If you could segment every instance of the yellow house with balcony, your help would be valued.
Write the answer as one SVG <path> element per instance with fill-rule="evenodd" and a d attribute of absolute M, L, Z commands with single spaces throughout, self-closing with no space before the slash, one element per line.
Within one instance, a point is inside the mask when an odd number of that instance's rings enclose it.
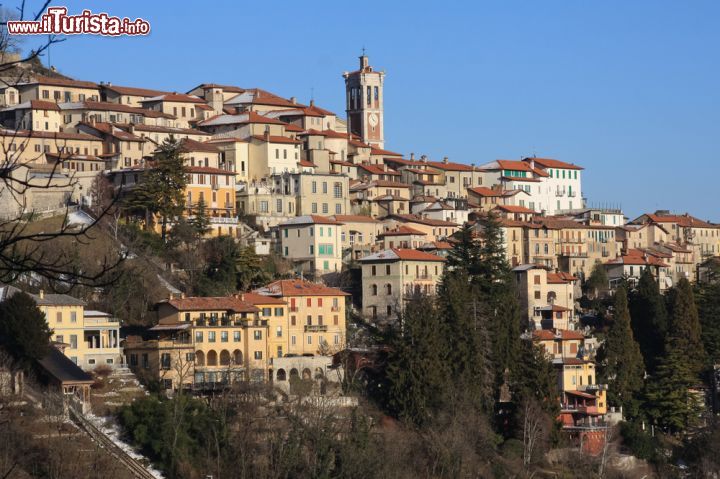
<path fill-rule="evenodd" d="M 125 352 L 129 366 L 140 373 L 145 373 L 149 378 L 161 381 L 166 389 L 193 388 L 199 390 L 222 388 L 236 381 L 243 380 L 263 381 L 266 376 L 268 352 L 268 321 L 260 318 L 259 309 L 251 304 L 241 294 L 224 297 L 173 297 L 155 304 L 159 323 L 149 330 L 147 338 L 128 338 L 125 344 Z"/>
<path fill-rule="evenodd" d="M 288 314 L 287 326 L 283 331 L 283 341 L 276 337 L 273 341 L 274 347 L 283 346 L 283 355 L 330 355 L 342 349 L 346 341 L 346 300 L 349 294 L 339 289 L 299 279 L 289 279 L 276 281 L 254 291 L 258 295 L 280 299 L 287 304 Z M 268 322 L 275 328 L 279 327 L 277 317 Z"/>

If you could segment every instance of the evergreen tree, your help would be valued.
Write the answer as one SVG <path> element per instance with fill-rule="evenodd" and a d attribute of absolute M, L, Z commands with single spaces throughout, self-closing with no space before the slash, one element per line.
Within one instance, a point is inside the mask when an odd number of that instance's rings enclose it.
<path fill-rule="evenodd" d="M 49 343 L 52 333 L 49 327 L 44 314 L 37 306 L 32 297 L 23 292 L 18 292 L 0 304 L 0 345 L 23 367 L 28 367 L 36 360 L 43 358 L 49 351 Z"/>
<path fill-rule="evenodd" d="M 705 368 L 707 359 L 701 338 L 701 329 L 698 312 L 691 284 L 683 277 L 668 295 L 670 314 L 669 335 L 674 338 L 675 347 L 679 348 L 688 363 L 688 367 L 695 377 L 699 377 Z"/>
<path fill-rule="evenodd" d="M 639 402 L 638 395 L 643 386 L 644 369 L 643 358 L 638 344 L 634 338 L 631 323 L 626 290 L 622 288 L 618 288 L 615 294 L 613 321 L 607 336 L 598 353 L 598 363 L 600 376 L 604 382 L 608 384 L 608 402 L 614 405 L 622 406 L 629 417 L 634 417 L 638 414 Z"/>
<path fill-rule="evenodd" d="M 609 286 L 609 280 L 604 267 L 599 261 L 594 266 L 588 279 L 585 284 L 585 290 L 592 293 L 593 296 L 597 296 L 599 293 L 607 290 Z"/>
<path fill-rule="evenodd" d="M 387 395 L 387 407 L 397 417 L 416 425 L 421 426 L 432 420 L 443 405 L 447 392 L 452 386 L 450 382 L 451 373 L 448 363 L 448 347 L 446 331 L 432 299 L 422 296 L 409 301 L 400 319 L 400 325 L 390 343 L 391 349 L 386 368 L 388 390 Z"/>
<path fill-rule="evenodd" d="M 449 252 L 447 258 L 446 267 L 449 272 L 465 272 L 467 276 L 471 277 L 478 274 L 478 263 L 480 255 L 479 243 L 474 236 L 474 228 L 466 222 L 453 237 L 455 241 L 452 248 Z"/>
<path fill-rule="evenodd" d="M 559 393 L 557 387 L 557 374 L 544 348 L 531 340 L 522 340 L 520 347 L 520 353 L 522 360 L 518 362 L 512 370 L 510 388 L 514 404 L 518 405 L 530 400 L 534 400 L 554 419 L 559 413 Z"/>
<path fill-rule="evenodd" d="M 146 224 L 149 224 L 151 215 L 159 215 L 161 219 L 161 235 L 163 242 L 166 242 L 168 222 L 173 218 L 182 214 L 185 200 L 185 190 L 187 183 L 187 172 L 185 167 L 180 144 L 177 140 L 168 138 L 160 145 L 155 153 L 154 164 L 145 174 L 142 184 L 133 190 L 127 203 L 132 209 L 143 208 L 146 213 Z"/>
<path fill-rule="evenodd" d="M 190 220 L 190 224 L 192 225 L 196 232 L 199 237 L 203 237 L 212 230 L 210 223 L 210 219 L 207 212 L 206 204 L 203 197 L 200 198 L 193 213 L 194 213 L 194 217 Z"/>
<path fill-rule="evenodd" d="M 245 291 L 260 286 L 272 278 L 265 272 L 262 261 L 251 245 L 240 249 L 237 254 L 235 264 L 237 288 L 241 291 Z"/>
<path fill-rule="evenodd" d="M 447 336 L 452 345 L 449 352 L 449 365 L 457 390 L 466 394 L 466 400 L 480 409 L 490 413 L 493 409 L 493 385 L 494 379 L 491 364 L 491 344 L 489 340 L 489 328 L 487 303 L 478 300 L 478 296 L 464 269 L 459 268 L 447 272 L 443 278 L 437 300 L 440 313 L 447 329 Z"/>
<path fill-rule="evenodd" d="M 662 353 L 668 326 L 668 319 L 664 299 L 660 292 L 658 282 L 650 270 L 646 267 L 641 276 L 637 287 L 630 296 L 629 301 L 633 334 L 639 344 L 646 368 L 652 374 Z"/>
<path fill-rule="evenodd" d="M 644 409 L 650 418 L 661 428 L 672 433 L 681 433 L 697 423 L 701 409 L 698 399 L 690 390 L 697 382 L 697 376 L 684 352 L 686 345 L 684 340 L 673 334 L 665 346 L 665 353 L 658 363 L 655 374 L 649 382 L 646 401 Z"/>
<path fill-rule="evenodd" d="M 698 313 L 701 326 L 701 338 L 705 349 L 708 355 L 709 365 L 715 365 L 720 364 L 720 280 L 716 280 L 711 282 L 698 285 L 697 294 L 696 293 Z"/>
<path fill-rule="evenodd" d="M 515 364 L 519 356 L 521 327 L 520 326 L 520 310 L 517 294 L 517 288 L 505 255 L 505 249 L 500 221 L 494 215 L 488 214 L 478 221 L 481 227 L 478 272 L 471 280 L 477 287 L 479 301 L 486 303 L 492 349 L 492 360 L 495 376 L 495 390 L 498 394 L 500 387 L 506 380 L 506 375 L 511 365 Z"/>
<path fill-rule="evenodd" d="M 204 247 L 206 262 L 204 273 L 199 279 L 196 289 L 197 294 L 201 296 L 223 296 L 236 291 L 237 284 L 236 271 L 236 263 L 238 251 L 237 245 L 232 237 L 226 236 L 220 236 L 211 238 L 205 242 Z"/>

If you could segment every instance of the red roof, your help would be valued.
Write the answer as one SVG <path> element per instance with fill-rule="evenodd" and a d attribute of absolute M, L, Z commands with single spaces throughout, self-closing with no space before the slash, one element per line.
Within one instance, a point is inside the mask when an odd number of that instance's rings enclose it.
<path fill-rule="evenodd" d="M 255 292 L 265 296 L 265 294 L 277 297 L 306 296 L 349 296 L 349 294 L 339 289 L 326 286 L 321 284 L 299 279 L 289 279 L 285 280 L 279 280 L 271 283 L 262 288 L 255 290 Z"/>
<path fill-rule="evenodd" d="M 240 294 L 241 299 L 246 302 L 253 305 L 263 305 L 267 304 L 282 305 L 286 305 L 287 302 L 279 298 L 274 297 L 260 294 L 253 292 L 246 292 Z"/>
<path fill-rule="evenodd" d="M 413 249 L 404 249 L 392 248 L 392 250 L 401 260 L 424 261 L 434 261 L 443 262 L 447 259 L 433 254 L 420 251 Z"/>
<path fill-rule="evenodd" d="M 378 165 L 362 164 L 358 164 L 357 167 L 367 171 L 372 174 L 383 175 L 383 174 L 388 175 L 399 176 L 402 174 L 397 171 L 389 168 L 383 169 L 383 167 Z"/>
<path fill-rule="evenodd" d="M 371 147 L 371 155 L 393 156 L 402 157 L 402 153 L 393 152 L 391 151 L 375 147 Z"/>
<path fill-rule="evenodd" d="M 160 101 L 165 102 L 195 103 L 205 104 L 205 101 L 197 96 L 184 94 L 174 93 L 167 93 L 139 101 L 142 103 L 151 103 Z"/>
<path fill-rule="evenodd" d="M 213 145 L 201 142 L 187 138 L 185 138 L 180 141 L 180 147 L 181 151 L 188 152 L 201 152 L 216 153 L 220 153 L 220 149 Z"/>
<path fill-rule="evenodd" d="M 538 214 L 538 213 L 530 209 L 523 206 L 515 205 L 497 205 L 494 209 L 499 209 L 505 211 L 513 213 L 521 213 Z"/>
<path fill-rule="evenodd" d="M 547 275 L 547 283 L 552 284 L 560 284 L 572 282 L 577 280 L 578 278 L 569 273 L 564 272 L 560 272 L 554 273 L 549 272 Z"/>
<path fill-rule="evenodd" d="M 106 84 L 100 86 L 104 89 L 113 91 L 122 95 L 135 96 L 148 97 L 152 97 L 164 95 L 170 92 L 140 88 L 132 87 L 128 87 Z"/>
<path fill-rule="evenodd" d="M 160 302 L 159 304 L 167 303 L 179 311 L 203 311 L 222 310 L 238 312 L 256 312 L 260 310 L 246 301 L 241 300 L 239 296 L 227 296 L 225 297 L 197 297 L 175 298 Z"/>
<path fill-rule="evenodd" d="M 376 223 L 380 223 L 380 221 L 376 219 L 369 216 L 361 215 L 335 215 L 330 218 L 332 218 L 339 222 L 344 223 L 353 222 Z"/>
<path fill-rule="evenodd" d="M 234 171 L 230 171 L 217 168 L 200 166 L 189 166 L 185 168 L 189 173 L 210 174 L 226 175 L 230 175 L 234 176 L 236 174 Z M 233 187 L 232 185 L 227 187 Z"/>
<path fill-rule="evenodd" d="M 60 110 L 59 106 L 53 102 L 41 100 L 30 100 L 30 108 L 34 110 Z"/>
<path fill-rule="evenodd" d="M 378 235 L 378 237 L 393 236 L 420 235 L 426 235 L 428 234 L 418 230 L 404 225 L 401 225 L 396 228 L 391 230 L 388 230 Z"/>
<path fill-rule="evenodd" d="M 537 158 L 529 157 L 522 160 L 527 162 L 534 161 L 536 165 L 538 165 L 544 168 L 554 168 L 565 169 L 582 170 L 585 168 L 569 163 L 563 162 L 558 160 L 546 158 Z"/>
<path fill-rule="evenodd" d="M 65 86 L 77 88 L 98 89 L 98 85 L 92 82 L 75 80 L 67 78 L 50 77 L 42 76 L 36 76 L 34 81 L 28 82 L 28 84 L 35 84 L 59 86 Z"/>

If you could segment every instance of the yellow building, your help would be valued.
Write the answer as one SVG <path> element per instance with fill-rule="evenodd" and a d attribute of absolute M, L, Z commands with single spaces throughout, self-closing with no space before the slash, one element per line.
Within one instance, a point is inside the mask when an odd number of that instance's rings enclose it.
<path fill-rule="evenodd" d="M 569 273 L 559 272 L 551 272 L 544 266 L 533 264 L 518 265 L 512 270 L 516 277 L 519 293 L 519 300 L 524 313 L 524 318 L 532 329 L 575 329 L 575 323 L 576 319 L 574 314 L 575 286 L 578 279 Z"/>
<path fill-rule="evenodd" d="M 254 291 L 260 295 L 281 299 L 287 303 L 289 312 L 289 320 L 287 324 L 287 333 L 283 330 L 285 342 L 284 354 L 312 354 L 329 355 L 342 349 L 346 341 L 346 299 L 350 295 L 339 289 L 325 286 L 321 284 L 298 279 L 276 281 Z M 275 348 L 279 343 L 278 338 L 275 338 Z"/>
<path fill-rule="evenodd" d="M 148 337 L 142 338 L 128 338 L 124 346 L 128 364 L 140 374 L 144 373 L 150 378 L 162 381 L 165 389 L 177 389 L 181 387 L 203 390 L 223 387 L 237 380 L 263 381 L 266 377 L 268 353 L 268 322 L 260 317 L 260 310 L 245 300 L 243 294 L 224 297 L 186 297 L 182 295 L 159 302 L 156 306 L 159 324 L 150 329 Z"/>
<path fill-rule="evenodd" d="M 603 417 L 607 412 L 607 385 L 597 383 L 595 363 L 592 358 L 593 348 L 586 337 L 578 331 L 571 331 L 559 330 L 540 330 L 532 332 L 532 339 L 543 347 L 557 372 L 558 386 L 560 393 L 560 420 L 564 428 L 572 428 L 594 426 L 602 423 Z"/>
<path fill-rule="evenodd" d="M 38 294 L 30 294 L 45 317 L 52 334 L 51 340 L 58 343 L 66 356 L 83 369 L 90 370 L 101 365 L 115 367 L 122 364 L 122 357 L 119 338 L 119 322 L 109 314 L 97 311 L 85 310 L 85 303 L 81 300 L 65 294 L 48 294 L 41 290 Z M 4 300 L 21 290 L 10 286 L 0 287 L 0 301 Z"/>

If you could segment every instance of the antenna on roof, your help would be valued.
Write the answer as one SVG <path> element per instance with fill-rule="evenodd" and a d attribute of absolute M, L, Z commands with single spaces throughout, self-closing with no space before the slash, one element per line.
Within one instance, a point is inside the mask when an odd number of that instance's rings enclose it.
<path fill-rule="evenodd" d="M 362 56 L 365 56 L 366 54 L 366 49 L 364 45 L 362 48 Z"/>

